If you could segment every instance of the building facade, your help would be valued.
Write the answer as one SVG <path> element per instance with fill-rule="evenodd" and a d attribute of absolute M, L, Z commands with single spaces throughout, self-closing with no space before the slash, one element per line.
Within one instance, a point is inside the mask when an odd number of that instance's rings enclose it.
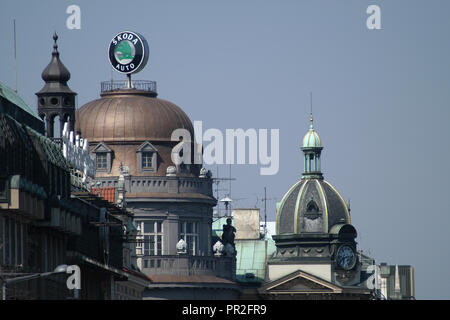
<path fill-rule="evenodd" d="M 382 299 L 393 300 L 415 300 L 414 270 L 412 266 L 408 265 L 389 265 L 386 263 L 382 263 L 379 265 L 380 271 L 379 275 L 380 293 Z"/>
<path fill-rule="evenodd" d="M 144 293 L 144 299 L 196 299 L 227 299 L 239 297 L 239 288 L 235 282 L 235 256 L 215 256 L 212 251 L 211 231 L 212 223 L 212 209 L 218 201 L 213 197 L 211 173 L 194 161 L 195 154 L 194 133 L 192 122 L 183 110 L 171 102 L 157 97 L 156 83 L 151 81 L 134 81 L 131 88 L 125 81 L 102 82 L 100 99 L 89 102 L 76 111 L 75 131 L 90 142 L 90 150 L 96 161 L 96 178 L 100 190 L 113 189 L 111 200 L 124 206 L 133 214 L 135 227 L 138 233 L 133 257 L 136 261 L 136 268 L 145 273 L 152 281 Z M 177 164 L 172 160 L 174 153 L 186 160 Z M 189 135 L 189 139 L 185 139 L 179 130 Z"/>
<path fill-rule="evenodd" d="M 309 130 L 303 139 L 304 171 L 301 179 L 289 189 L 278 206 L 275 226 L 276 234 L 270 237 L 260 231 L 259 211 L 252 209 L 234 209 L 233 224 L 237 231 L 232 250 L 225 250 L 222 231 L 227 222 L 220 219 L 213 225 L 213 208 L 217 202 L 212 193 L 212 174 L 194 160 L 197 154 L 192 122 L 182 109 L 169 101 L 157 97 L 156 83 L 149 81 L 114 81 L 102 83 L 100 98 L 86 104 L 75 112 L 75 94 L 67 84 L 71 74 L 61 61 L 55 34 L 51 61 L 42 74 L 45 85 L 37 94 L 39 118 L 10 88 L 0 84 L 0 282 L 27 274 L 50 272 L 60 265 L 78 265 L 81 270 L 81 290 L 71 291 L 66 286 L 67 275 L 55 275 L 7 286 L 6 299 L 203 299 L 370 299 L 378 294 L 366 286 L 374 260 L 358 252 L 355 227 L 351 223 L 350 210 L 338 191 L 324 179 L 321 170 L 322 141 L 314 129 L 312 116 Z M 379 295 L 388 299 L 414 299 L 414 270 L 409 266 L 390 266 L 380 264 Z M 83 174 L 64 156 L 63 128 L 79 135 L 77 141 L 90 140 L 89 151 L 95 161 L 95 180 L 79 179 Z M 185 159 L 181 163 L 173 161 L 174 157 Z"/>
<path fill-rule="evenodd" d="M 276 253 L 268 260 L 266 281 L 259 289 L 259 295 L 265 299 L 370 299 L 373 293 L 362 283 L 361 274 L 361 264 L 358 258 L 356 240 L 357 233 L 351 222 L 350 213 L 347 205 L 338 192 L 330 183 L 324 180 L 321 170 L 321 152 L 323 148 L 321 140 L 313 125 L 313 119 L 311 114 L 309 130 L 303 138 L 301 148 L 304 155 L 304 170 L 301 180 L 294 184 L 284 196 L 278 207 L 276 219 L 276 233 L 273 237 L 276 247 Z"/>
<path fill-rule="evenodd" d="M 23 101 L 15 92 L 0 83 L 0 275 L 0 282 L 4 288 L 3 296 L 8 299 L 117 299 L 116 289 L 133 287 L 135 297 L 141 297 L 148 280 L 143 274 L 132 270 L 130 260 L 126 255 L 129 244 L 124 240 L 135 236 L 131 213 L 89 192 L 89 188 L 81 181 L 70 161 L 63 155 L 61 142 L 45 131 L 45 123 Z M 55 37 L 55 43 L 51 61 L 42 75 L 46 87 L 38 93 L 38 104 L 43 107 L 48 103 L 52 104 L 53 112 L 63 112 L 68 105 L 61 105 L 65 98 L 73 99 L 75 94 L 66 85 L 70 75 L 60 60 Z M 11 281 L 26 276 L 34 276 L 54 271 L 57 266 L 78 265 L 81 271 L 81 286 L 79 290 L 71 291 L 66 287 L 67 274 L 55 274 L 15 283 Z M 54 114 L 41 113 L 43 117 L 54 119 Z M 60 90 L 65 85 L 67 96 Z M 47 129 L 54 129 L 47 121 Z M 52 103 L 54 97 L 59 103 Z"/>

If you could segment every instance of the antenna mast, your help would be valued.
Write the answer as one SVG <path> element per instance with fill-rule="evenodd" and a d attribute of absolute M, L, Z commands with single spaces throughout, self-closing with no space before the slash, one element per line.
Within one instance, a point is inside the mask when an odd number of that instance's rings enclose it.
<path fill-rule="evenodd" d="M 267 208 L 266 204 L 267 202 L 266 191 L 266 187 L 264 187 L 264 234 L 268 233 L 267 232 L 267 213 L 266 208 L 267 210 L 266 206 Z"/>
<path fill-rule="evenodd" d="M 231 180 L 236 180 L 235 178 L 231 178 L 231 171 L 230 174 L 230 178 L 219 178 L 219 168 L 220 167 L 216 166 L 216 173 L 217 177 L 216 178 L 212 178 L 213 182 L 216 186 L 216 199 L 219 200 L 219 191 L 227 190 L 225 189 L 219 189 L 219 183 L 222 181 L 230 180 L 229 185 L 230 188 L 228 198 L 232 199 L 231 198 Z M 217 206 L 217 216 L 220 216 L 220 208 L 218 203 Z M 228 205 L 226 205 L 226 213 L 228 210 Z"/>
<path fill-rule="evenodd" d="M 229 197 L 231 200 L 231 179 L 232 181 L 231 174 L 231 163 L 229 166 Z M 230 207 L 230 213 L 231 211 L 231 205 Z"/>
<path fill-rule="evenodd" d="M 267 201 L 270 200 L 275 200 L 278 198 L 267 198 L 266 189 L 266 187 L 264 187 L 264 198 L 260 199 L 263 201 L 264 201 L 264 234 L 267 234 Z"/>
<path fill-rule="evenodd" d="M 14 41 L 14 66 L 15 84 L 15 91 L 17 94 L 18 90 L 18 82 L 17 67 L 17 63 L 16 46 L 16 26 L 15 19 L 13 19 L 13 23 Z"/>

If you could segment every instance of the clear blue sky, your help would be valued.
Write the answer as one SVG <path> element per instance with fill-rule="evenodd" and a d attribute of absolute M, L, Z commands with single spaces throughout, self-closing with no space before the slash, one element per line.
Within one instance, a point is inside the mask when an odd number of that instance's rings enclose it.
<path fill-rule="evenodd" d="M 0 57 L 0 81 L 14 89 L 13 18 L 17 26 L 18 92 L 31 107 L 36 108 L 35 93 L 43 87 L 41 73 L 50 60 L 53 31 L 58 31 L 61 59 L 71 73 L 70 88 L 78 93 L 78 107 L 99 97 L 100 82 L 112 78 L 106 54 L 107 43 L 118 32 L 128 29 L 144 34 L 150 45 L 150 59 L 147 67 L 133 78 L 158 81 L 159 97 L 172 101 L 184 109 L 192 120 L 202 120 L 204 129 L 249 128 L 280 128 L 280 171 L 274 176 L 259 176 L 259 166 L 234 165 L 232 192 L 236 207 L 263 206 L 259 200 L 266 185 L 269 200 L 269 220 L 275 219 L 275 204 L 300 177 L 303 167 L 300 141 L 308 129 L 309 91 L 313 92 L 315 127 L 323 140 L 322 167 L 325 178 L 337 188 L 345 199 L 351 199 L 352 222 L 358 231 L 359 247 L 380 262 L 414 265 L 417 299 L 450 299 L 450 232 L 450 173 L 449 112 L 450 92 L 450 1 L 419 1 L 350 1 L 220 1 L 214 0 L 190 1 L 35 1 L 1 0 L 0 5 L 0 35 L 2 42 Z M 75 3 L 81 7 L 81 30 L 66 29 L 66 7 Z M 381 6 L 381 30 L 368 30 L 366 9 L 371 3 Z M 220 176 L 228 176 L 228 166 L 219 166 Z M 113 79 L 124 79 L 114 72 Z M 229 188 L 227 182 L 220 187 Z"/>

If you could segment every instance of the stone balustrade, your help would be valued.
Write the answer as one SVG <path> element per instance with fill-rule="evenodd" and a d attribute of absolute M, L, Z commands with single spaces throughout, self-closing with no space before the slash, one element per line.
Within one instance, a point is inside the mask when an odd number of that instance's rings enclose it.
<path fill-rule="evenodd" d="M 148 275 L 166 274 L 182 276 L 209 275 L 234 280 L 234 273 L 232 269 L 233 265 L 233 257 L 229 257 L 223 256 L 219 257 L 213 256 L 201 256 L 181 255 L 143 256 L 140 257 L 142 270 Z"/>

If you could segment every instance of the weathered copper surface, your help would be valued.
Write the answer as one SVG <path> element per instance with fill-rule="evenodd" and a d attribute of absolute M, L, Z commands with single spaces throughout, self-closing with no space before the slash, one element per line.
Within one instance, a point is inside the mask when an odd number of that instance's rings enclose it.
<path fill-rule="evenodd" d="M 193 137 L 193 127 L 189 118 L 183 110 L 169 101 L 150 96 L 148 92 L 130 89 L 104 93 L 101 98 L 93 101 L 86 104 L 79 109 L 76 114 L 76 131 L 81 132 L 83 138 L 87 138 L 91 142 L 117 142 L 140 141 L 170 141 L 172 133 L 175 129 L 182 128 L 187 129 Z"/>
<path fill-rule="evenodd" d="M 192 123 L 184 111 L 174 104 L 166 100 L 156 98 L 152 92 L 133 89 L 124 89 L 108 92 L 102 92 L 101 98 L 88 103 L 77 110 L 75 131 L 81 133 L 81 137 L 89 139 L 91 152 L 101 141 L 113 151 L 111 172 L 97 172 L 98 177 L 118 176 L 120 172 L 120 165 L 127 166 L 131 175 L 136 176 L 165 176 L 167 167 L 174 165 L 171 159 L 172 148 L 179 142 L 170 140 L 173 131 L 180 128 L 187 129 L 194 139 L 194 132 Z M 136 152 L 141 144 L 148 140 L 157 150 L 157 172 L 141 172 L 138 167 L 138 156 Z"/>

